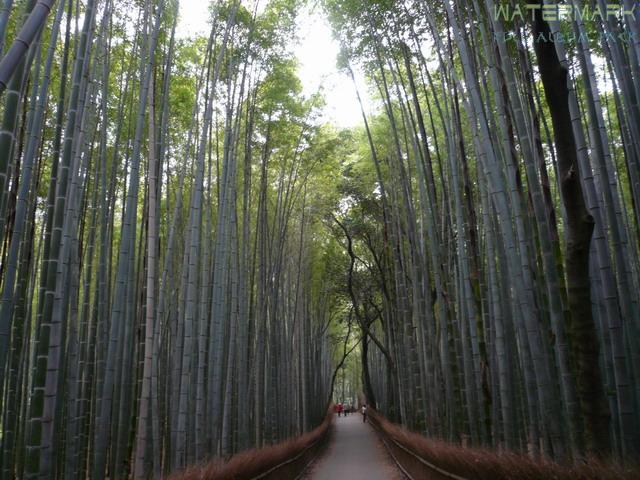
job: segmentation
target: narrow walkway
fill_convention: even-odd
[[[334,421],[334,429],[332,441],[324,455],[314,463],[305,478],[311,480],[401,480],[405,478],[395,465],[371,426],[363,422],[360,414],[354,413],[344,417],[336,417]]]

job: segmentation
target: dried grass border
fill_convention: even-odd
[[[304,470],[309,462],[327,442],[331,428],[334,415],[330,409],[321,425],[315,429],[302,435],[277,444],[248,450],[238,453],[226,461],[222,459],[217,459],[204,464],[194,465],[182,471],[172,474],[168,480],[250,480],[259,477],[263,479],[274,478],[294,478]],[[292,461],[297,456],[301,457]]]
[[[640,479],[640,465],[626,465],[589,458],[579,465],[567,466],[546,460],[536,460],[524,454],[512,451],[500,452],[486,448],[468,448],[438,440],[434,440],[408,430],[390,422],[372,408],[368,408],[367,413],[370,419],[377,425],[384,436],[409,450],[415,455],[443,470],[470,480],[505,480],[509,479],[528,480],[585,480],[589,479],[610,480],[629,480]],[[401,464],[412,476],[416,480],[446,478],[434,472],[391,442],[388,442],[394,450],[393,454]]]

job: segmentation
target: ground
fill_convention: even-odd
[[[341,479],[356,480],[401,480],[406,477],[399,471],[372,427],[367,423],[363,423],[361,414],[352,414],[346,417],[336,417],[334,423],[334,430],[331,442],[327,450],[322,457],[315,461],[304,478],[308,480],[337,480]]]

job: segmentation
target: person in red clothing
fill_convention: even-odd
[[[340,417],[343,411],[343,407],[342,403],[339,403],[337,406],[338,416]]]

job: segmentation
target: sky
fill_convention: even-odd
[[[297,28],[299,43],[292,48],[300,64],[298,74],[302,82],[304,96],[312,95],[322,88],[326,103],[323,112],[322,119],[345,128],[354,126],[360,123],[362,118],[353,83],[347,75],[337,71],[336,60],[339,50],[338,42],[333,38],[329,24],[322,14],[320,6],[307,7],[300,13]],[[180,0],[180,14],[177,35],[183,37],[207,33],[209,29],[207,8],[208,2],[201,0]],[[362,73],[354,66],[354,72],[360,93],[368,114],[371,107],[371,103]]]

